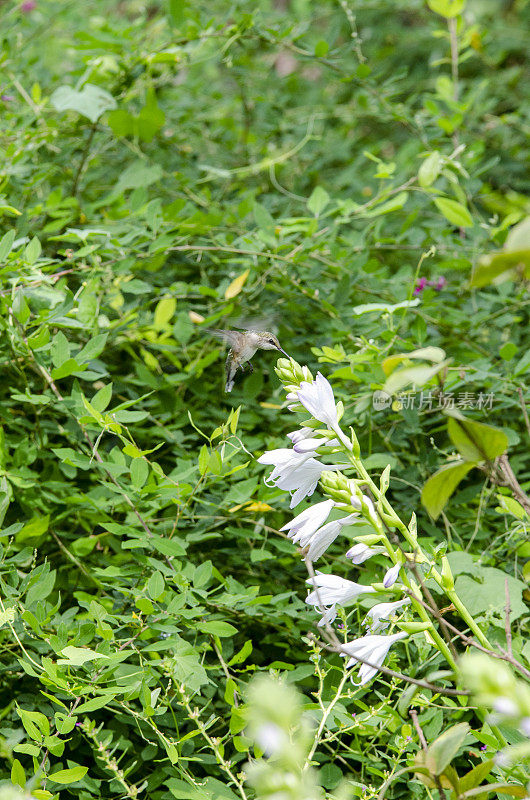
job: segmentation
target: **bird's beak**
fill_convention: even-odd
[[[276,348],[288,358],[290,359],[291,357],[280,347]]]

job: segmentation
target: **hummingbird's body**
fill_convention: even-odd
[[[225,392],[232,392],[236,373],[239,368],[244,369],[244,364],[248,362],[251,372],[253,368],[250,360],[258,349],[271,350],[275,348],[289,357],[281,347],[276,337],[269,332],[250,330],[245,331],[227,330],[209,330],[212,335],[228,343],[230,347],[226,362],[226,379]]]

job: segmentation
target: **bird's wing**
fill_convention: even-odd
[[[223,330],[209,329],[207,332],[211,335],[227,343],[232,347],[237,346],[241,339],[242,334],[236,331],[228,330]]]

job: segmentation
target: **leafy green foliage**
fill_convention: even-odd
[[[330,2],[200,4],[187,2],[62,4],[39,0],[2,5],[0,241],[0,352],[4,377],[0,391],[0,609],[2,660],[2,780],[37,798],[65,797],[228,798],[254,796],[240,773],[255,750],[245,731],[246,684],[255,672],[279,671],[303,693],[304,709],[316,723],[315,773],[328,796],[345,782],[352,796],[371,798],[395,769],[386,797],[424,797],[425,785],[412,773],[420,742],[399,704],[407,687],[385,676],[363,689],[350,688],[340,659],[315,650],[305,637],[315,618],[302,601],[306,571],[297,552],[277,531],[290,518],[284,495],[266,484],[253,454],[285,444],[286,423],[272,353],[257,353],[252,374],[237,382],[232,396],[223,394],[222,351],[207,329],[251,324],[274,330],[287,353],[332,377],[369,469],[392,467],[388,494],[405,519],[416,510],[422,547],[441,558],[447,549],[457,588],[477,599],[473,612],[499,645],[505,646],[503,575],[510,573],[514,653],[528,664],[528,513],[507,486],[494,485],[471,450],[478,430],[489,461],[506,450],[523,492],[530,486],[528,433],[520,402],[528,399],[529,370],[526,221],[523,86],[526,42],[519,5],[441,0],[397,6],[388,0],[357,8]],[[416,698],[422,730],[430,743],[450,726],[470,724],[469,742],[451,761],[463,791],[503,776],[497,766],[464,783],[477,761],[489,764],[498,744],[487,721],[463,703],[422,690]],[[441,667],[419,633],[405,656],[392,655],[388,664],[420,679]],[[464,432],[446,416],[450,395],[467,420]],[[321,562],[327,571],[342,548],[336,542]],[[527,777],[515,766],[507,777],[519,789]],[[376,389],[391,395],[385,408],[373,405]],[[378,557],[366,564],[366,580],[376,580]],[[347,613],[364,615],[363,601]]]

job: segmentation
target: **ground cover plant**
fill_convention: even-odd
[[[530,794],[530,658],[528,601],[530,597],[529,240],[525,3],[478,0],[183,2],[6,0],[0,4],[0,307],[2,382],[0,389],[0,798],[148,798],[152,800],[271,800],[526,797]],[[271,330],[287,354],[258,350],[252,372],[238,373],[232,393],[224,393],[223,344],[208,331],[234,328]]]

